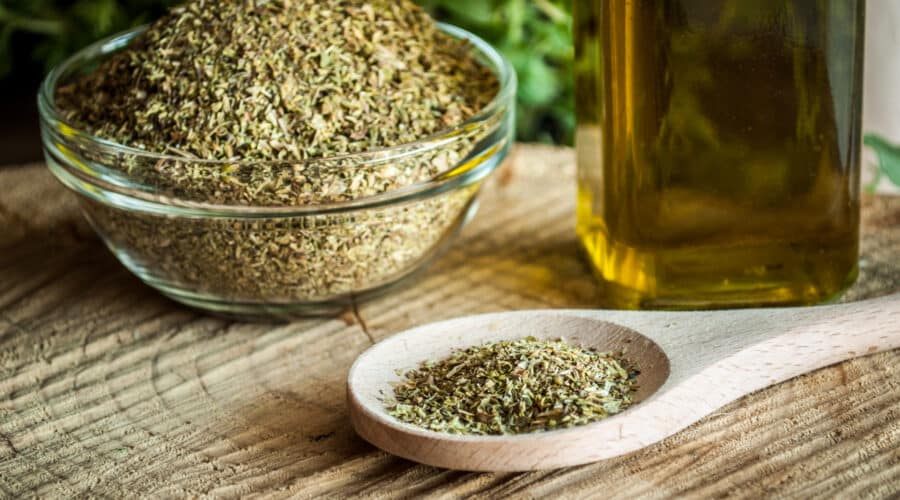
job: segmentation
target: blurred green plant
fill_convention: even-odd
[[[6,77],[29,56],[43,65],[45,69],[53,66],[74,51],[101,37],[141,24],[163,13],[167,7],[176,4],[177,0],[0,0],[0,78]]]
[[[563,143],[571,144],[574,132],[574,85],[572,79],[573,54],[571,9],[569,0],[417,0],[438,18],[473,32],[484,38],[507,56],[515,67],[519,77],[517,131],[519,140]]]
[[[571,71],[573,57],[571,39],[571,15],[568,0],[417,0],[438,18],[477,33],[503,52],[511,60],[519,75],[518,124],[518,140],[566,143],[571,143],[574,129],[574,94]],[[166,8],[184,0],[0,0],[0,79],[9,77],[13,71],[33,61],[39,62],[45,70],[58,63],[72,52],[98,38],[141,24],[162,14]]]
[[[877,169],[871,183],[865,188],[870,192],[875,192],[884,176],[894,185],[900,187],[900,148],[878,135],[874,134],[867,134],[864,139],[864,144],[875,151],[878,159]]]

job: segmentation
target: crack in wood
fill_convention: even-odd
[[[358,303],[354,299],[352,308],[354,316],[358,322],[363,332],[368,339],[371,345],[375,345],[376,341],[373,336],[369,330],[366,322],[362,316],[359,309]]]

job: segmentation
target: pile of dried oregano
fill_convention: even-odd
[[[252,206],[306,206],[361,199],[430,179],[456,165],[488,130],[479,131],[425,153],[392,158],[379,149],[411,143],[438,133],[471,118],[495,98],[499,86],[495,75],[475,58],[473,47],[440,31],[427,14],[409,0],[193,0],[173,10],[91,73],[74,78],[57,90],[56,104],[62,117],[77,129],[133,148],[168,155],[154,159],[129,154],[102,157],[104,163],[159,192],[190,201]],[[362,211],[270,219],[206,218],[189,219],[123,211],[87,201],[86,210],[112,241],[163,282],[222,299],[251,302],[320,300],[381,284],[421,260],[458,219],[475,187],[404,205]]]
[[[619,354],[602,353],[570,344],[563,340],[543,340],[527,337],[522,339],[493,342],[458,350],[446,359],[421,363],[419,367],[406,373],[393,390],[393,395],[385,400],[388,412],[399,420],[434,431],[457,434],[497,435],[536,432],[587,424],[623,411],[633,403],[638,370]]]

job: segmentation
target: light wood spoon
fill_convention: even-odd
[[[851,358],[900,347],[900,294],[851,304],[804,308],[756,309],[710,312],[661,312],[554,310],[501,313],[466,317],[418,327],[386,339],[364,352],[351,367],[348,382],[348,399],[352,425],[365,440],[390,453],[425,464],[454,469],[485,471],[523,471],[577,465],[621,455],[655,443],[681,430],[737,398],[816,369]],[[392,383],[402,379],[395,371],[415,368],[420,361],[444,359],[455,350],[488,341],[522,338],[529,335],[546,339],[565,338],[568,342],[605,351],[622,351],[639,367],[637,403],[626,411],[596,423],[555,431],[505,436],[464,436],[432,432],[396,420],[385,411],[383,398],[392,394]]]

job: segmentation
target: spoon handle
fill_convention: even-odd
[[[771,319],[780,324],[778,334],[742,349],[703,370],[700,374],[712,384],[733,385],[730,389],[746,394],[838,362],[864,355],[900,348],[900,293],[876,299],[839,305],[801,309],[784,309],[772,311]]]
[[[646,324],[647,332],[665,349],[671,362],[671,372],[665,385],[646,401],[632,409],[630,422],[644,422],[632,432],[641,435],[645,443],[653,442],[686,427],[726,404],[748,394],[829,365],[859,356],[900,348],[900,293],[888,297],[840,305],[799,308],[765,309],[659,315],[655,325]],[[670,328],[659,328],[661,320],[669,321]]]

